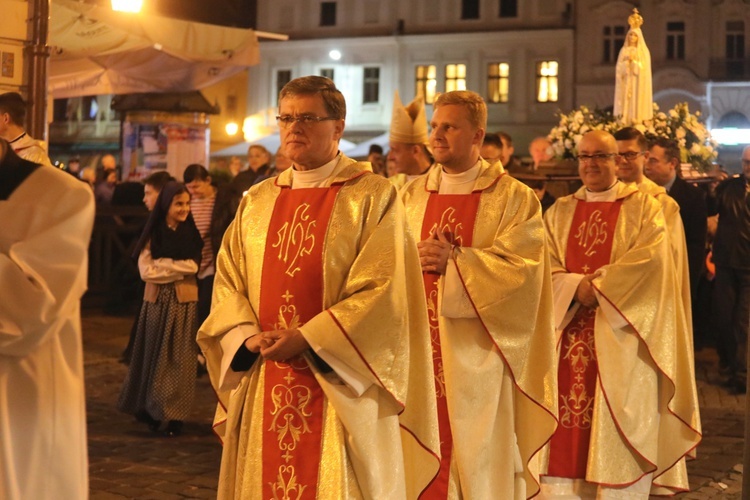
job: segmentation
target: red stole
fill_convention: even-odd
[[[442,458],[438,475],[420,498],[427,499],[443,499],[447,498],[452,450],[452,436],[449,419],[440,342],[438,300],[438,282],[440,275],[435,273],[423,272],[423,278],[427,302],[430,331],[432,343],[435,386],[436,390],[441,454]],[[428,200],[423,220],[421,240],[426,240],[436,231],[442,231],[453,245],[471,247],[474,226],[481,193],[477,192],[465,195],[441,195],[433,192]]]
[[[562,337],[558,372],[559,410],[560,423],[550,443],[550,459],[548,476],[585,479],[598,369],[594,338],[595,309],[581,306],[564,330]],[[566,257],[567,269],[570,273],[590,274],[610,262],[615,227],[622,204],[622,199],[614,202],[592,202],[578,201],[567,243]]]
[[[261,282],[260,315],[259,319],[262,331],[297,329],[323,310],[323,246],[332,209],[340,186],[329,188],[292,189],[283,187],[276,201],[267,236]],[[305,359],[300,356],[286,362],[265,361],[262,457],[263,462],[262,483],[264,498],[314,498],[317,493],[318,468],[320,462],[324,395]]]

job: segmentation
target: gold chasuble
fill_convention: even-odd
[[[631,485],[647,474],[653,473],[652,494],[667,494],[689,489],[684,457],[692,456],[701,438],[692,349],[661,206],[654,198],[641,192],[632,184],[616,183],[613,202],[586,202],[585,188],[558,200],[544,215],[553,274],[575,273],[590,274],[597,268],[602,274],[592,281],[600,304],[596,309],[580,308],[565,330],[560,343],[560,428],[551,442],[549,476],[584,477],[587,482],[617,488]],[[598,372],[592,386],[591,370]]]
[[[598,375],[594,331],[595,310],[581,306],[562,334],[558,373],[559,411],[559,426],[550,443],[550,453],[548,471],[549,476],[585,479],[593,411],[596,380]],[[566,257],[569,273],[591,274],[603,266],[609,264],[614,230],[623,200],[612,202],[579,202],[576,208],[567,245]]]
[[[439,194],[443,167],[437,164],[425,175],[411,182],[401,191],[411,232],[424,238],[434,229],[440,229],[453,239],[454,244],[446,275],[423,274],[433,338],[434,388],[437,392],[443,460],[439,477],[424,498],[521,498],[534,496],[539,491],[540,451],[552,436],[556,425],[557,405],[555,341],[552,317],[550,276],[539,202],[531,190],[505,173],[501,165],[481,161],[471,194],[462,195]]]
[[[320,187],[294,189],[294,168],[252,187],[242,201],[235,219],[226,232],[218,258],[211,314],[198,332],[198,341],[207,358],[210,378],[219,398],[214,427],[223,444],[218,499],[262,499],[417,498],[437,475],[439,467],[439,437],[426,307],[414,307],[425,302],[415,243],[408,232],[395,188],[386,180],[370,173],[368,163],[358,163],[342,155]],[[229,366],[244,340],[259,331],[298,328],[312,348],[301,356],[283,363],[257,359],[248,371],[235,371]]]

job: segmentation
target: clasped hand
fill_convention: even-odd
[[[442,275],[445,275],[448,260],[450,257],[453,246],[451,242],[447,239],[443,232],[435,230],[428,238],[417,243],[421,267],[423,272],[436,272]]]
[[[594,274],[585,275],[578,285],[575,296],[576,300],[583,305],[592,309],[598,307],[598,300],[593,286],[591,283],[593,280],[601,275],[601,271],[596,271]]]
[[[302,353],[310,347],[306,340],[299,330],[295,329],[291,330],[278,330],[265,332],[258,334],[245,340],[245,345],[249,351],[256,353],[260,353],[264,358],[274,361],[286,361]]]

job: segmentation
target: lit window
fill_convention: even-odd
[[[416,86],[416,95],[423,97],[426,103],[431,104],[434,102],[436,91],[436,65],[421,65],[416,67],[416,76],[415,80]]]
[[[488,66],[488,79],[487,86],[488,90],[487,97],[488,102],[497,103],[504,103],[508,102],[509,83],[509,63],[490,63]]]
[[[621,25],[617,25],[613,26],[605,26],[603,29],[603,55],[602,59],[603,63],[616,63],[620,50],[623,47],[626,33],[625,26]]]
[[[446,92],[449,92],[457,90],[466,90],[466,64],[450,64],[445,66],[445,88]]]
[[[379,103],[379,84],[380,76],[379,67],[364,67],[363,84],[363,104],[374,103]]]
[[[558,72],[559,70],[557,61],[542,61],[537,64],[537,86],[536,93],[538,102],[558,102]]]

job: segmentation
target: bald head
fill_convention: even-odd
[[[584,185],[591,191],[597,192],[605,190],[615,184],[618,158],[617,154],[618,150],[615,138],[608,132],[598,130],[585,133],[578,146],[579,174]]]

